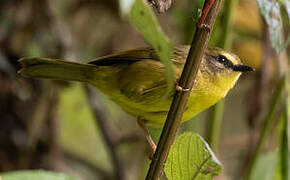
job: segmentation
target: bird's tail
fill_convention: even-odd
[[[54,79],[59,80],[79,81],[82,82],[89,82],[94,79],[98,68],[98,66],[87,64],[82,64],[78,63],[59,60],[46,58],[23,58],[18,61],[22,64],[22,69],[20,69],[18,73],[25,77],[42,78]]]

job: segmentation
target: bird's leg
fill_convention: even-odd
[[[149,133],[149,132],[144,122],[144,120],[139,117],[137,119],[138,124],[146,138],[146,139],[150,146],[152,150],[152,152],[150,156],[150,159],[152,159],[154,154],[156,150],[156,145],[153,140]]]

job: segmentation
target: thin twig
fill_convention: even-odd
[[[159,179],[162,175],[163,167],[167,157],[170,148],[175,138],[178,129],[179,129],[184,110],[185,110],[186,104],[190,94],[190,91],[177,91],[174,96],[163,130],[155,153],[145,180],[155,180]],[[206,17],[205,19],[200,21],[196,25],[197,27],[194,38],[192,42],[186,62],[179,82],[179,86],[184,89],[192,89],[204,52],[207,46],[208,41],[212,27],[216,18],[217,13],[221,0],[215,0],[211,7],[206,6],[213,0],[206,0],[205,2],[204,9],[209,8],[210,9],[208,13],[204,11],[202,17]]]
[[[108,148],[112,162],[115,178],[121,180],[125,180],[125,176],[124,169],[123,171],[124,166],[119,158],[117,154],[117,146],[118,144],[115,138],[116,137],[113,132],[114,132],[111,128],[108,123],[108,120],[105,114],[102,106],[99,101],[99,98],[97,98],[95,93],[93,89],[87,85],[85,85],[85,87],[87,98],[92,109],[93,113],[95,117],[95,122],[99,128],[106,144]]]

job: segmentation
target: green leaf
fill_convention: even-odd
[[[206,143],[202,137],[194,133],[187,132],[179,136],[175,141],[170,150],[167,161],[165,165],[165,174],[169,180],[206,180],[211,179],[220,173],[222,168],[221,163],[217,159],[207,143]]]
[[[0,174],[0,176],[2,179],[3,180],[76,180],[76,178],[60,173],[51,172],[42,170],[29,170],[25,171],[15,171],[7,173]]]
[[[286,47],[290,40],[287,40],[285,43],[281,42],[282,28],[282,22],[280,10],[280,6],[283,2],[274,0],[257,0],[259,8],[261,13],[264,17],[269,28],[270,38],[272,46],[276,51],[278,55],[285,47]],[[284,2],[287,6],[287,3],[289,3],[288,0]]]
[[[163,32],[154,14],[151,9],[148,5],[144,0],[134,0],[136,1],[128,0],[120,0],[120,4],[121,8],[123,14],[127,14],[130,22],[143,36],[146,41],[151,44],[157,53],[160,59],[164,64],[167,71],[168,81],[168,93],[173,87],[174,77],[174,73],[171,60],[172,54],[173,45],[166,35]]]

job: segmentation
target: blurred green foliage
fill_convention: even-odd
[[[88,160],[95,164],[101,163],[103,168],[107,170],[111,168],[108,155],[104,148],[99,148],[105,146],[103,142],[97,126],[96,126],[94,118],[87,100],[83,86],[79,83],[73,83],[69,88],[65,88],[60,92],[59,113],[61,121],[60,124],[60,138],[59,140],[61,145],[64,150]]]

